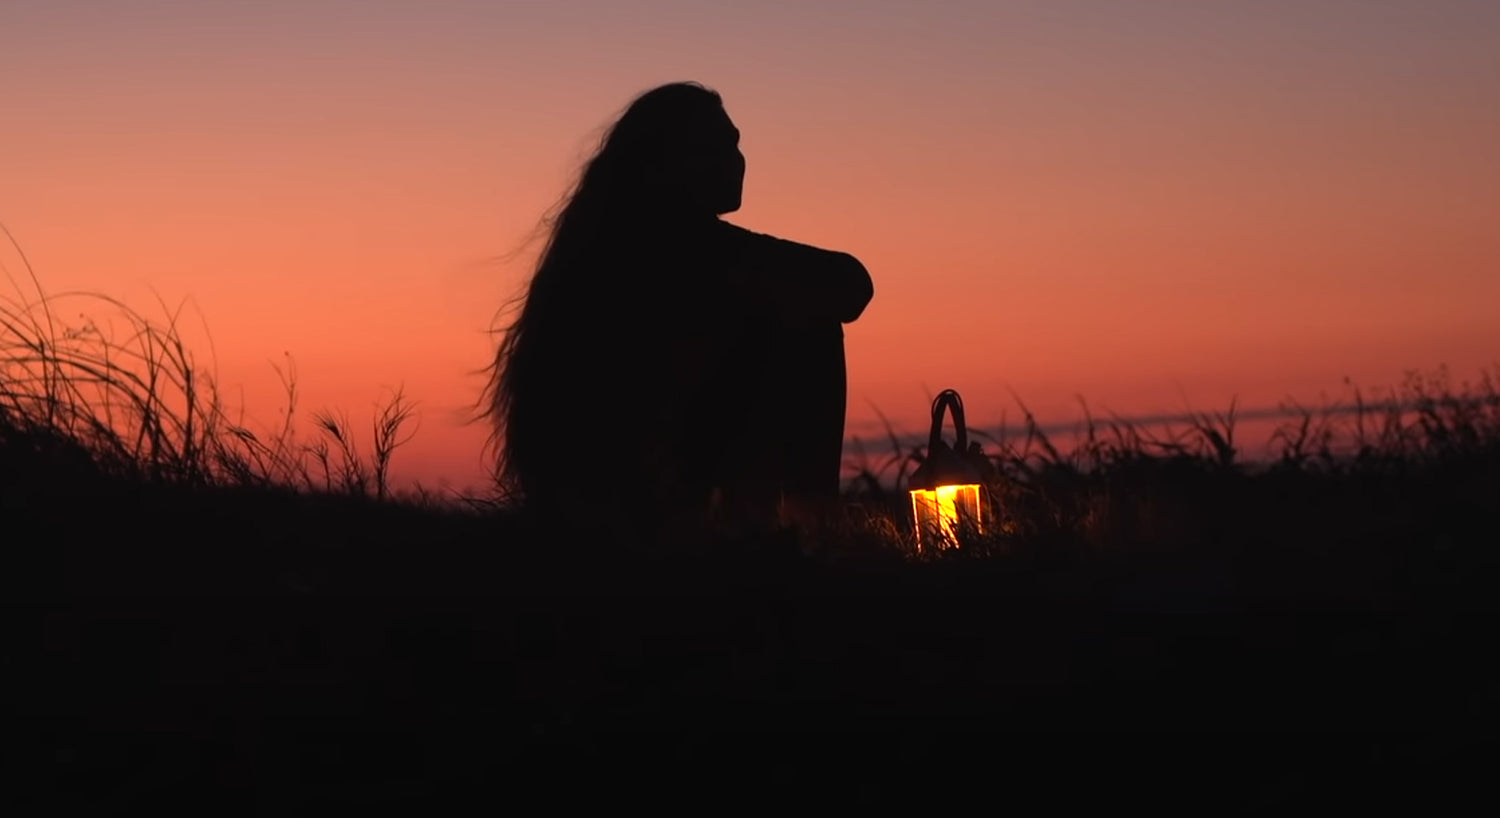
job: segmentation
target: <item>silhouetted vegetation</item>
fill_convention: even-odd
[[[174,796],[244,797],[260,811],[307,803],[369,803],[532,788],[540,771],[575,776],[554,798],[663,799],[732,780],[750,797],[814,787],[846,804],[881,803],[901,792],[929,805],[972,784],[1065,805],[1209,792],[1211,811],[1317,803],[1433,805],[1478,783],[1470,775],[1492,750],[1498,689],[1485,673],[1500,526],[1500,401],[1494,372],[1456,385],[1443,373],[1416,376],[1348,413],[1306,410],[1275,433],[1280,455],[1265,463],[1242,458],[1233,410],[1201,416],[1186,429],[1153,431],[1116,419],[1090,421],[1078,446],[1060,447],[1026,414],[1027,434],[983,441],[992,464],[989,526],[952,550],[915,552],[903,482],[924,454],[892,436],[885,460],[855,457],[845,516],[826,525],[752,532],[693,527],[656,543],[620,539],[586,513],[589,480],[630,480],[607,467],[581,477],[577,520],[533,520],[496,497],[396,496],[387,476],[413,408],[396,393],[364,444],[335,413],[315,414],[316,441],[296,435],[296,374],[289,369],[282,426],[262,431],[233,416],[178,334],[179,311],[156,323],[101,295],[46,296],[31,276],[34,297],[0,302],[0,506],[13,637],[7,648],[13,745],[45,805],[138,808]],[[1149,741],[1017,738],[1018,732],[1118,730],[1169,731]],[[64,322],[61,302],[82,297],[120,322]],[[635,788],[585,793],[595,775],[630,772]]]

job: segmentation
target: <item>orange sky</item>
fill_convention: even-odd
[[[281,401],[271,361],[296,360],[304,410],[337,406],[361,424],[387,388],[402,384],[421,407],[421,430],[393,464],[400,479],[460,487],[480,482],[483,429],[459,423],[492,350],[489,319],[527,274],[523,259],[504,263],[561,193],[601,130],[633,95],[661,82],[693,78],[718,89],[741,130],[748,166],[744,209],[730,219],[749,228],[857,254],[876,278],[876,300],[848,333],[851,430],[866,428],[876,406],[907,431],[922,432],[929,395],[949,386],[963,392],[972,426],[1015,417],[1014,390],[1045,420],[1076,416],[1075,396],[1123,414],[1254,405],[1340,394],[1345,376],[1367,386],[1394,386],[1406,370],[1445,365],[1467,377],[1500,358],[1500,6],[1487,2],[1151,2],[762,2],[727,11],[717,2],[396,3],[59,0],[8,13],[0,44],[7,112],[0,131],[0,219],[18,238],[49,290],[100,290],[151,313],[156,292],[172,305],[190,297],[212,334],[220,382],[271,424]],[[209,349],[196,328],[187,333],[204,360]]]

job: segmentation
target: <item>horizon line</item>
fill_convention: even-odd
[[[1427,399],[1385,400],[1335,404],[1314,410],[1293,405],[1265,406],[1243,409],[1143,413],[1123,416],[1112,413],[1080,416],[1069,420],[1035,422],[1034,415],[1026,412],[1032,423],[1012,424],[1006,421],[999,426],[966,426],[966,432],[998,442],[1014,436],[1023,436],[1033,432],[1046,436],[1085,433],[1091,424],[1098,430],[1118,426],[1126,428],[1183,425],[1199,425],[1206,421],[1222,426],[1226,422],[1233,426],[1241,421],[1304,418],[1330,418],[1366,414],[1411,413],[1432,405],[1473,407],[1500,403],[1500,395],[1477,397],[1435,397]],[[846,443],[862,443],[871,438],[895,439],[903,445],[925,445],[931,433],[898,432],[887,420],[855,423],[858,429],[845,435]],[[951,424],[944,423],[943,431],[946,437]]]

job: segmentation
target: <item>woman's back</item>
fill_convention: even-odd
[[[595,249],[621,260],[610,277],[550,293],[532,295],[560,300],[547,311],[553,317],[530,333],[528,359],[539,363],[516,374],[510,409],[511,455],[527,504],[561,512],[582,502],[610,515],[650,514],[656,509],[704,506],[719,476],[719,425],[743,403],[734,375],[751,364],[754,313],[730,284],[731,251],[712,224],[656,225]],[[580,493],[581,474],[599,475]]]

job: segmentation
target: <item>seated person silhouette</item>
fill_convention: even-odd
[[[498,349],[486,398],[498,451],[498,478],[528,509],[571,523],[591,514],[656,529],[672,520],[726,518],[753,525],[776,524],[791,506],[801,516],[829,510],[837,503],[846,397],[846,371],[842,324],[857,320],[874,293],[870,275],[853,256],[744,230],[719,218],[740,208],[745,165],[737,130],[717,93],[695,83],[674,83],[650,90],[633,101],[613,125],[549,223],[550,232],[520,306]]]

